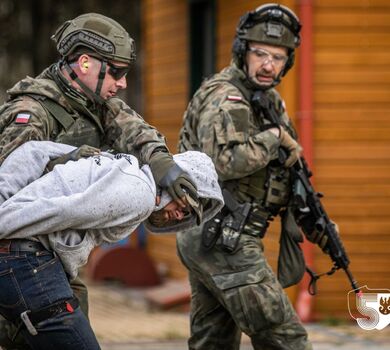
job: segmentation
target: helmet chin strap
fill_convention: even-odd
[[[98,82],[94,93],[87,85],[82,82],[77,74],[71,67],[68,62],[64,61],[62,61],[62,65],[66,70],[72,80],[76,82],[82,89],[89,99],[98,104],[101,105],[105,103],[105,101],[101,96],[100,94],[103,83],[104,77],[105,79],[106,69],[107,63],[104,61],[102,61],[101,67],[98,78]]]

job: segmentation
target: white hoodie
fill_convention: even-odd
[[[108,153],[56,166],[53,171],[42,176],[48,161],[71,151],[76,147],[45,141],[31,141],[21,146],[8,156],[0,168],[0,239],[20,238],[38,240],[49,250],[54,250],[62,261],[64,268],[71,278],[76,277],[79,267],[86,263],[92,249],[104,242],[113,243],[126,237],[155,210],[164,207],[171,199],[168,194],[163,192],[161,205],[155,208],[156,187],[149,166],[139,167],[138,160],[132,155],[120,155],[116,157]],[[204,214],[202,219],[207,220],[214,216],[223,206],[222,194],[218,185],[216,172],[211,159],[205,154],[198,152],[188,152],[173,156],[179,167],[188,172],[198,189],[198,195],[202,198],[211,199],[212,205]],[[174,231],[195,225],[195,217],[190,217],[187,222],[158,231]]]

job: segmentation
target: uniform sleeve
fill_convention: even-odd
[[[259,131],[254,127],[251,112],[249,106],[244,100],[238,101],[229,101],[227,95],[221,99],[223,102],[217,106],[205,109],[201,116],[197,131],[202,150],[212,158],[220,179],[224,181],[243,177],[251,174],[266,166],[270,160],[275,159],[280,145],[280,141],[274,134],[269,131]],[[209,106],[213,104],[208,101]]]
[[[50,134],[50,129],[49,120],[46,112],[42,106],[37,102],[27,97],[19,98],[6,109],[3,112],[0,117],[6,124],[5,128],[1,131],[0,144],[0,165],[4,160],[14,149],[28,141],[33,140],[41,141],[42,140],[49,140]]]
[[[145,122],[143,118],[139,115],[122,101],[116,98],[108,100],[109,112],[104,123],[107,144],[118,152],[134,154],[142,164],[148,164],[153,151],[157,148],[167,149],[165,138],[157,129]]]

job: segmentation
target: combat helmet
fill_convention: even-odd
[[[275,3],[269,3],[260,6],[253,11],[247,13],[240,18],[237,28],[232,50],[233,57],[241,69],[244,64],[245,53],[248,49],[248,42],[253,41],[277,46],[286,47],[288,50],[288,59],[280,75],[284,76],[294,63],[294,51],[300,44],[300,34],[301,25],[298,18],[293,11],[286,7]]]
[[[94,13],[88,13],[79,16],[72,20],[68,20],[58,28],[52,38],[56,43],[57,50],[64,58],[69,56],[81,47],[90,49],[98,55],[108,60],[114,60],[126,63],[130,63],[135,60],[135,46],[134,41],[129,35],[127,31],[118,23],[112,19],[100,14]]]
[[[117,61],[129,64],[135,60],[135,45],[134,41],[123,27],[118,23],[112,19],[100,14],[94,13],[88,13],[79,16],[62,24],[51,38],[56,42],[56,46],[63,59],[60,62],[60,66],[65,68],[71,79],[77,82],[87,96],[93,101],[102,104],[106,101],[100,95],[104,79],[107,72],[107,65],[112,71],[112,66],[109,61]],[[71,61],[81,53],[85,53],[101,60],[101,66],[95,91],[93,91],[84,84],[70,66]],[[119,79],[127,73],[128,67],[119,70]]]

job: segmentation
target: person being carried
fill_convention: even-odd
[[[152,232],[175,231],[186,229],[213,217],[224,205],[214,166],[210,158],[201,152],[187,152],[175,155],[174,159],[180,168],[187,172],[198,189],[196,197],[186,194],[189,205],[185,208],[179,207],[166,190],[162,190],[160,205],[155,207],[156,187],[149,165],[140,166],[136,157],[126,154],[110,154],[88,146],[77,147],[46,141],[31,141],[22,145],[9,155],[0,168],[0,269],[1,299],[0,312],[4,317],[20,327],[20,332],[32,349],[51,349],[56,346],[62,349],[73,349],[83,347],[89,349],[100,349],[87,317],[81,312],[68,281],[77,277],[78,269],[85,264],[92,249],[104,242],[112,243],[127,237],[142,221],[147,220],[147,226]]]

